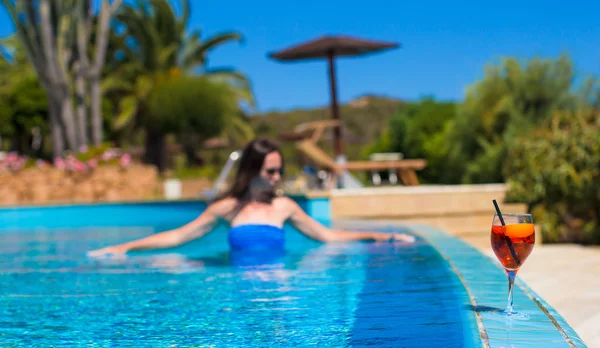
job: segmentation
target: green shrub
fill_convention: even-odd
[[[149,112],[145,120],[147,127],[165,133],[193,133],[204,138],[218,135],[223,128],[227,115],[236,112],[237,105],[231,88],[224,84],[214,82],[202,77],[180,77],[165,81],[153,90],[150,96],[148,108]]]
[[[432,98],[424,98],[419,103],[403,105],[398,112],[390,118],[388,129],[383,133],[379,141],[363,152],[363,158],[374,152],[402,152],[405,158],[422,158],[427,160],[428,164],[426,168],[418,173],[423,182],[450,183],[446,180],[456,180],[446,171],[449,165],[444,159],[450,147],[446,146],[446,134],[448,130],[448,124],[456,118],[456,103],[436,101]]]
[[[187,167],[182,167],[174,171],[174,177],[181,179],[188,179],[205,178],[210,180],[214,180],[218,177],[220,170],[212,166],[203,166],[201,167],[195,167],[191,168]]]
[[[470,184],[503,182],[506,178],[502,174],[503,161],[507,150],[506,146],[514,139],[531,132],[558,110],[570,109],[574,106],[576,99],[572,92],[575,73],[571,63],[567,56],[562,56],[556,59],[544,59],[536,58],[523,62],[513,58],[507,58],[497,65],[491,65],[486,68],[484,77],[467,89],[464,102],[460,105],[454,126],[446,143],[449,153],[447,160],[455,165],[456,175],[460,177],[460,183]]]
[[[600,243],[600,115],[587,111],[556,113],[535,132],[512,143],[503,169],[509,186],[508,200],[528,203],[535,220],[541,225],[544,241],[555,242]]]

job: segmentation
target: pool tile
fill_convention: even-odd
[[[554,331],[550,328],[542,330],[513,330],[509,328],[502,329],[498,328],[492,328],[486,327],[486,331],[490,340],[505,341],[521,340],[528,341],[534,340],[535,341],[564,341],[564,337],[554,328]]]
[[[569,344],[564,340],[558,341],[534,341],[526,340],[528,341],[510,340],[502,340],[498,341],[494,340],[490,340],[490,348],[564,348],[570,348]]]

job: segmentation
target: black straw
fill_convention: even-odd
[[[516,254],[515,250],[514,250],[512,242],[509,237],[505,235],[505,240],[512,256],[515,261],[516,261],[518,266],[521,266],[521,262],[517,255]],[[502,214],[496,200],[494,198],[493,203],[494,205],[498,216],[503,227],[504,225],[505,227],[505,222],[503,218]]]
[[[496,200],[494,198],[493,203],[494,205],[498,216],[503,227],[504,225],[505,227],[505,223],[501,212]]]

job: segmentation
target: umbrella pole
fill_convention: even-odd
[[[328,55],[329,69],[329,73],[331,92],[331,108],[332,118],[335,120],[340,121],[339,107],[338,106],[337,95],[336,78],[334,56],[333,51],[330,51]],[[342,139],[341,122],[338,126],[333,128],[334,134],[334,149],[336,153],[336,157],[343,155]]]

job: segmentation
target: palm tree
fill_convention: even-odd
[[[147,2],[139,1],[135,4],[124,4],[116,16],[117,21],[123,25],[124,33],[117,39],[116,29],[113,33],[114,42],[121,42],[120,59],[127,62],[104,81],[104,90],[120,93],[119,112],[113,123],[114,130],[121,131],[127,128],[144,128],[148,134],[149,128],[144,126],[144,119],[149,116],[147,107],[151,93],[163,83],[177,77],[184,75],[200,75],[216,83],[225,83],[231,87],[241,109],[242,102],[253,108],[255,104],[251,87],[247,78],[241,73],[233,69],[226,68],[208,69],[207,64],[208,54],[216,48],[226,43],[243,41],[242,35],[235,32],[227,32],[202,40],[200,31],[196,29],[187,34],[186,30],[188,26],[190,10],[190,0],[180,0],[181,13],[178,17],[168,0],[153,0]],[[202,143],[203,139],[189,134],[178,134],[178,138],[184,147],[189,161],[193,161],[194,152]],[[243,127],[244,118],[231,115],[225,123],[237,131],[241,129],[242,134],[248,134],[248,128]],[[136,44],[125,44],[132,41]]]
[[[115,129],[120,129],[135,121],[136,117],[143,117],[141,110],[153,86],[168,77],[183,74],[201,74],[220,82],[226,82],[234,88],[239,102],[244,102],[253,107],[255,104],[250,84],[247,78],[240,72],[227,68],[207,69],[207,56],[212,50],[226,43],[243,41],[242,35],[235,32],[227,32],[202,40],[199,29],[192,30],[188,35],[187,30],[190,11],[190,0],[180,0],[181,15],[177,16],[168,0],[153,0],[148,2],[140,1],[135,4],[124,4],[115,18],[124,26],[126,39],[122,41],[124,46],[128,39],[135,41],[135,45],[128,45],[121,50],[126,57],[120,58],[130,62],[105,81],[105,90],[119,89],[127,96],[120,101],[119,114],[114,123]],[[123,80],[122,76],[126,75],[125,80],[129,79],[133,84]],[[128,72],[123,75],[123,69]]]
[[[48,0],[30,1],[0,0],[0,5],[7,9],[29,61],[48,95],[52,128],[53,150],[55,156],[62,156],[65,149],[65,141],[69,149],[76,150],[87,144],[87,107],[85,103],[86,95],[90,95],[91,103],[93,136],[95,144],[99,143],[101,136],[100,119],[100,104],[101,100],[100,85],[100,73],[104,65],[107,40],[112,15],[120,5],[122,0],[102,0],[98,9],[94,12],[91,0],[52,1]],[[98,22],[95,45],[89,44],[92,25],[96,16]],[[93,47],[94,53],[93,58],[88,56],[88,49]],[[74,101],[77,108],[77,120],[74,111]],[[85,84],[89,84],[89,94]]]

